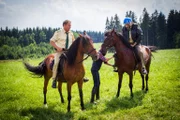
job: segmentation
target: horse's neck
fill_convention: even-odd
[[[124,45],[124,44],[121,40],[117,39],[115,42],[115,46],[114,46],[117,53],[124,54],[124,51],[131,50],[129,49],[128,48],[128,47]]]
[[[78,51],[75,61],[75,64],[80,65],[82,65],[83,58],[84,54],[82,54],[82,53]]]

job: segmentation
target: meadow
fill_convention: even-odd
[[[88,58],[84,63],[86,71],[85,77],[89,78],[89,82],[83,84],[84,101],[86,110],[82,112],[80,108],[80,103],[78,89],[77,84],[73,85],[72,89],[71,112],[67,113],[67,92],[65,82],[63,85],[63,94],[65,99],[65,103],[63,105],[60,101],[60,97],[57,89],[51,88],[51,84],[52,80],[50,80],[48,88],[47,96],[48,108],[43,108],[43,78],[38,78],[34,77],[26,71],[23,65],[22,60],[12,60],[0,61],[0,120],[179,120],[180,118],[180,49],[174,49],[172,50],[159,50],[155,53],[153,53],[153,56],[150,69],[149,80],[149,91],[146,93],[141,90],[142,82],[139,74],[137,71],[133,81],[133,86],[134,98],[130,100],[130,91],[128,86],[129,82],[127,74],[124,74],[121,91],[121,94],[119,98],[116,98],[117,87],[118,83],[118,77],[117,73],[113,72],[113,68],[103,64],[100,73],[101,80],[100,93],[100,100],[97,101],[97,104],[91,104],[90,101],[91,91],[93,86],[93,82],[91,72],[92,59]],[[27,59],[30,64],[34,65],[38,65],[44,58],[39,59]],[[112,53],[108,53],[108,57],[112,56]],[[95,47],[99,47],[98,43]],[[109,62],[113,63],[113,59]]]

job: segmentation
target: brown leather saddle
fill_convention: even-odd
[[[134,47],[130,49],[132,50],[135,60],[135,64],[134,69],[136,70],[138,66],[137,65],[141,62],[140,55],[139,57],[138,52],[136,48]],[[118,59],[118,57],[116,53],[112,56],[116,59]],[[115,65],[116,67],[116,62]]]

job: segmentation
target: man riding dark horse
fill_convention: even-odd
[[[123,22],[124,23],[124,27],[122,29],[122,34],[125,40],[129,42],[129,43],[134,49],[135,47],[135,51],[137,51],[137,53],[140,58],[140,59],[142,66],[142,72],[143,74],[147,74],[146,68],[145,67],[145,63],[143,57],[143,52],[141,50],[141,46],[140,41],[141,43],[143,33],[142,30],[137,24],[133,23],[132,19],[128,17],[126,17]],[[117,71],[116,69],[115,71]]]

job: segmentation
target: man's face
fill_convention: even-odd
[[[63,26],[65,31],[68,32],[71,28],[71,22],[69,22]]]

